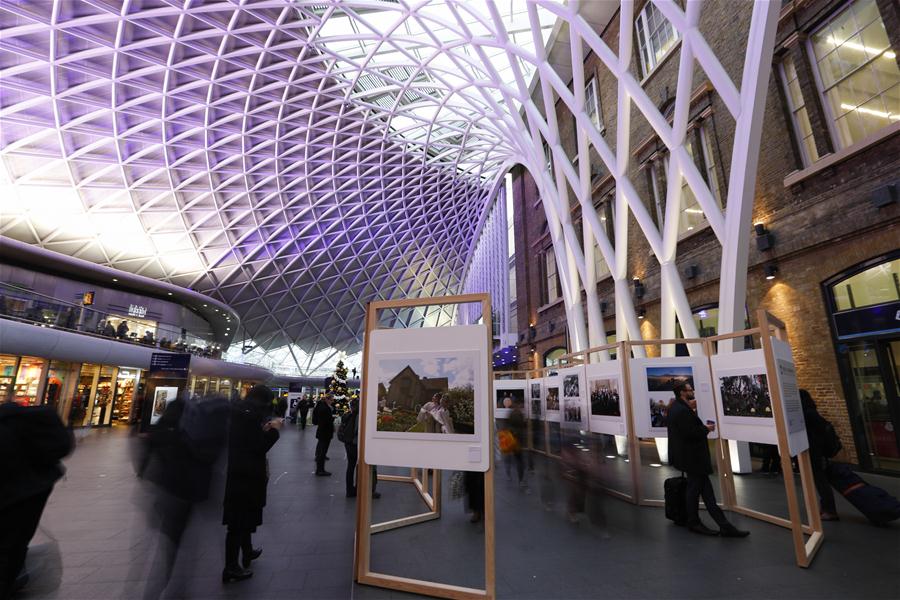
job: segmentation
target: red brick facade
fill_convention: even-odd
[[[874,191],[897,181],[900,170],[900,128],[882,130],[878,140],[855,152],[834,153],[815,83],[811,83],[812,68],[797,66],[820,160],[804,171],[776,68],[770,80],[753,215],[754,221],[764,223],[775,241],[771,249],[760,252],[752,239],[746,303],[751,317],[762,307],[786,322],[802,386],[811,390],[824,416],[833,422],[842,438],[848,460],[858,460],[822,288],[823,281],[861,262],[900,248],[900,201],[878,209],[870,199]],[[540,252],[551,245],[540,197],[530,174],[522,166],[514,170],[514,192],[520,369],[534,367],[551,348],[567,345],[565,311],[561,302],[540,307],[541,287]],[[745,37],[750,23],[751,2],[714,2],[706,3],[700,29],[734,81],[740,82]],[[708,227],[679,242],[677,268],[682,274],[689,265],[697,268],[697,277],[684,281],[692,308],[717,304],[721,247]],[[732,118],[698,66],[695,71],[691,117],[694,128],[702,123],[712,135],[718,179],[725,195],[734,127]],[[784,6],[779,24],[775,61],[790,53],[797,63],[809,60],[804,45],[807,34],[847,4],[830,0],[807,0]],[[632,215],[629,226],[628,276],[639,277],[647,292],[635,305],[647,313],[640,327],[645,338],[658,337],[660,285],[659,267]],[[634,167],[628,175],[653,214],[652,195],[644,159],[663,147],[639,112],[633,108],[631,137]],[[615,140],[616,81],[593,54],[585,62],[586,79],[596,73],[606,140],[613,147]],[[677,79],[678,45],[642,83],[650,98],[664,106],[667,97],[673,97]],[[896,55],[900,61],[900,8],[895,0],[877,0]],[[563,103],[556,104],[564,147],[569,157],[575,154],[574,124]],[[600,280],[597,293],[605,304],[606,329],[615,329],[615,302],[611,277]],[[595,203],[613,189],[612,177],[600,175],[594,185]],[[617,48],[618,15],[601,35],[611,48]],[[778,265],[777,279],[768,282],[762,273],[766,264]],[[580,230],[580,209],[574,206],[573,221]],[[639,72],[635,53],[631,68]],[[594,153],[591,166],[601,163]]]

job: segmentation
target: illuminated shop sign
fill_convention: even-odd
[[[134,304],[130,304],[128,310],[128,315],[136,317],[145,317],[148,311],[147,307]]]

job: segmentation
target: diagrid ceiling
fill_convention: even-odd
[[[1,0],[0,5],[0,234],[49,249],[185,286],[221,299],[239,312],[246,343],[268,351],[293,346],[306,353],[336,349],[353,352],[359,349],[365,303],[374,299],[457,293],[495,178],[516,157],[509,115],[521,109],[514,83],[532,80],[534,47],[546,43],[556,17],[524,2],[330,1],[213,1]]]

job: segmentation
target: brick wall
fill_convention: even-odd
[[[900,168],[900,135],[893,135],[788,187],[784,178],[802,166],[791,130],[776,69],[772,71],[764,120],[753,221],[765,223],[775,240],[774,248],[760,253],[751,239],[747,295],[747,304],[754,326],[756,309],[764,307],[786,323],[796,359],[800,385],[811,391],[824,415],[835,424],[844,444],[847,460],[858,460],[822,291],[822,282],[845,269],[900,247],[900,203],[878,209],[868,200],[874,190],[898,179]],[[541,250],[550,244],[543,210],[531,175],[521,167],[514,172],[514,185],[520,344],[520,369],[535,366],[548,349],[566,344],[566,320],[562,302],[539,310],[541,278],[537,259]],[[744,57],[744,41],[750,21],[751,3],[712,2],[705,5],[700,29],[734,81],[739,83]],[[718,277],[722,249],[708,228],[679,242],[677,262],[680,274],[690,265],[698,267],[698,277],[684,282],[692,307],[718,303]],[[659,337],[659,266],[632,215],[629,226],[628,276],[639,276],[647,291],[636,307],[647,311],[640,328],[644,338]],[[706,77],[697,66],[692,88],[696,92],[690,114],[713,132],[721,187],[725,192],[735,124],[716,93],[703,93]],[[833,0],[808,0],[780,20],[776,61],[787,52],[796,52],[797,30],[806,31],[846,3]],[[653,214],[654,210],[647,175],[638,162],[661,146],[637,109],[633,107],[631,139],[634,158],[629,177]],[[606,140],[614,150],[616,131],[616,81],[594,55],[585,61],[586,78],[596,75]],[[650,98],[659,103],[675,91],[679,52],[676,48],[642,83]],[[556,104],[563,146],[569,156],[575,156],[576,140],[571,117],[562,103]],[[606,277],[597,284],[598,296],[608,305],[604,314],[608,332],[616,326],[612,280]],[[877,0],[886,23],[899,23],[900,8],[889,0]],[[618,48],[618,15],[601,35],[612,49]],[[832,150],[827,132],[816,134],[819,155],[824,156]],[[778,265],[778,278],[767,282],[762,267],[770,263]],[[615,184],[608,179],[595,186],[595,199]],[[804,92],[811,112],[817,107],[814,87]],[[572,221],[579,223],[580,211],[573,199]],[[530,324],[535,324],[535,339],[529,339]],[[638,71],[636,52],[632,59],[633,73]],[[600,160],[592,150],[592,164]]]

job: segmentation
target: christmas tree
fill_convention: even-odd
[[[329,387],[329,393],[333,399],[333,407],[336,415],[341,415],[349,410],[349,399],[347,383],[347,370],[344,365],[343,361],[339,361],[336,366],[334,374]]]

